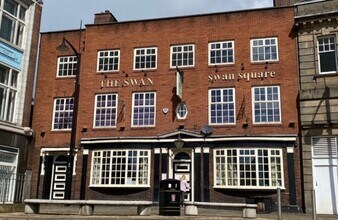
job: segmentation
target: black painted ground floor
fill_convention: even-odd
[[[12,204],[18,202],[22,202],[24,195],[25,189],[24,189],[26,178],[27,161],[29,145],[31,140],[31,135],[29,132],[25,132],[22,127],[10,126],[6,126],[0,123],[0,203],[5,204]]]
[[[87,138],[81,140],[81,146],[76,151],[74,160],[72,198],[77,199],[126,200],[148,200],[158,203],[161,189],[160,181],[166,179],[180,179],[184,174],[191,188],[185,195],[185,200],[190,201],[219,202],[239,202],[258,203],[262,209],[269,210],[276,200],[276,192],[279,187],[282,191],[282,202],[284,207],[299,210],[302,206],[299,155],[296,135],[242,136],[222,136],[197,134],[182,130],[178,130],[168,134],[154,137],[110,138]],[[64,199],[65,194],[68,148],[44,147],[41,150],[39,177],[37,188],[37,198],[52,199]]]

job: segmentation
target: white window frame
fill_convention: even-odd
[[[144,149],[115,149],[113,150],[96,150],[92,152],[91,172],[90,177],[90,187],[139,187],[150,187],[150,183],[151,151]],[[111,177],[114,170],[115,171],[121,175],[120,180],[124,179],[124,183],[112,183],[113,180],[117,180],[117,177]],[[134,174],[134,180],[129,176],[132,172]],[[131,156],[129,154],[130,152],[138,154]],[[106,180],[106,183],[102,183],[103,180]],[[119,163],[116,161],[118,160],[122,161]],[[120,170],[117,166],[121,166]],[[103,167],[107,167],[106,171]],[[122,155],[123,151],[126,154]],[[115,165],[115,170],[112,169]],[[139,168],[144,167],[144,170]],[[106,156],[104,158],[104,152]],[[140,182],[144,180],[144,183]],[[148,155],[143,155],[146,153]],[[132,164],[129,163],[132,161]],[[143,177],[143,180],[140,178]],[[104,164],[102,163],[107,162]]]
[[[211,88],[213,89],[209,89],[208,100],[208,105],[209,125],[232,125],[236,124],[236,100],[235,88]],[[226,106],[233,105],[233,115],[230,115],[229,113],[232,109],[229,108],[231,107],[226,108],[228,115],[226,117],[222,116],[222,122],[218,123],[217,121],[215,122],[212,121],[212,116],[213,112],[212,107],[214,105],[216,106],[221,105],[222,107],[221,113],[224,114],[223,110],[225,105]],[[219,101],[213,101],[212,98],[212,92],[214,91],[218,91],[221,93],[220,96],[221,100]],[[232,101],[230,100],[224,100],[224,96],[226,91],[232,91]],[[233,122],[229,122],[229,118],[233,117]],[[221,116],[216,115],[214,116],[216,119]],[[215,115],[219,111],[215,111]],[[217,110],[217,106],[216,108],[216,110]],[[228,122],[225,121],[228,120]]]
[[[61,78],[70,77],[74,77],[76,76],[77,68],[77,57],[75,56],[61,56],[63,57],[58,57],[58,59],[57,72],[56,77]]]
[[[213,165],[214,173],[214,188],[243,189],[265,189],[269,190],[279,188],[285,188],[284,183],[284,171],[283,152],[282,148],[222,148],[218,149],[214,149],[213,155],[214,161]],[[249,166],[253,170],[246,170]],[[267,152],[267,155],[264,155],[263,151]],[[258,155],[261,150],[262,156]],[[247,177],[247,174],[252,175],[251,177]],[[241,169],[242,166],[245,169]]]
[[[181,102],[177,105],[176,109],[176,113],[177,119],[181,120],[186,119],[186,118],[188,114],[188,110],[187,106],[185,102]]]
[[[5,10],[4,5],[4,0],[2,6],[0,9],[0,30],[1,32],[2,21],[4,17],[12,21],[11,27],[12,25],[12,27],[10,35],[10,39],[5,39],[0,36],[0,38],[5,40],[17,46],[22,47],[23,40],[25,28],[25,21],[26,17],[27,9],[26,7],[18,3],[17,1],[12,0],[8,2],[12,2],[17,4],[16,5],[14,13]]]
[[[133,70],[148,70],[157,69],[157,47],[148,47],[144,48],[135,48],[134,51],[134,59]],[[144,68],[136,66],[137,62],[137,58],[143,58],[143,61],[139,63],[144,63]],[[155,64],[154,66],[150,65],[150,67],[146,67],[147,59],[150,57],[150,59],[149,63],[154,62]],[[151,57],[152,57],[156,57],[154,61],[151,61],[152,60]],[[154,49],[154,53],[150,52]],[[140,53],[140,54],[138,53],[139,51]]]
[[[93,127],[96,128],[116,127],[117,121],[118,101],[118,94],[114,93],[109,93],[111,94],[96,94],[95,97],[94,116],[93,123]],[[101,117],[99,116],[104,117],[104,125],[96,125],[97,119],[97,117]],[[112,103],[115,103],[115,106],[109,106],[108,100],[108,96],[115,97],[115,99],[110,101],[112,101]],[[105,100],[100,102],[103,105],[98,106],[99,98],[103,98],[104,96]],[[115,122],[110,125],[107,125],[107,121],[105,120],[110,120],[110,118],[112,118],[112,122]],[[111,114],[108,114],[109,111],[111,111]],[[98,112],[100,112],[100,115],[98,115]]]
[[[66,98],[55,98],[54,101],[53,113],[52,130],[55,131],[67,131],[71,130],[72,126],[73,109],[74,105],[74,98],[72,97],[68,97]],[[70,122],[65,124],[69,125],[66,127],[68,128],[55,128],[55,122],[56,118],[55,118],[57,113],[61,113],[71,115],[68,118]],[[57,107],[56,105],[58,100],[63,101],[63,111],[57,110],[56,107]],[[71,103],[68,109],[67,108],[66,110],[67,101],[73,103],[71,106]],[[59,118],[63,120],[68,117],[63,116],[65,117],[61,117]],[[62,124],[64,124],[63,122]]]
[[[266,62],[268,61],[275,62],[279,61],[278,38],[276,37],[272,37],[268,38],[260,38],[252,39],[250,40],[251,62],[253,63]],[[262,48],[263,50],[262,54],[263,52],[264,59],[259,59],[259,55],[257,60],[254,59],[254,48]],[[274,46],[276,50],[276,58],[274,59],[270,58],[266,58],[266,55],[269,54],[271,55],[272,54],[271,50]],[[275,44],[267,44],[267,41],[270,41],[270,43],[273,39],[275,42]],[[270,53],[266,53],[265,49],[266,50],[267,49],[270,48]],[[255,42],[258,42],[257,46],[256,44],[255,46]]]
[[[336,35],[328,35],[326,36],[321,36],[317,37],[317,46],[318,60],[319,74],[328,74],[337,73],[337,50],[336,39]],[[320,55],[326,53],[334,53],[334,55],[335,69],[331,71],[322,71],[321,57],[322,56]],[[327,42],[322,44],[321,45],[319,41],[322,39],[328,39],[329,42]],[[333,48],[333,49],[331,48],[332,46]],[[324,44],[324,48],[323,46]]]
[[[1,201],[7,203],[11,203],[14,201],[14,197],[16,186],[16,180],[18,161],[18,157],[19,153],[18,149],[2,146],[0,144],[0,167],[5,170],[6,170],[5,173],[1,172],[0,173],[0,184],[2,187],[6,186],[6,189],[2,188],[0,191],[0,195]],[[5,192],[5,195],[1,194]]]
[[[0,65],[0,68],[4,71],[3,73],[5,74],[0,75],[0,90],[3,94],[2,95],[2,100],[0,100],[0,119],[1,121],[5,121],[13,123],[15,122],[16,108],[18,89],[17,87],[18,85],[19,72],[15,71],[15,70],[2,65]]]
[[[183,45],[172,45],[170,48],[170,68],[183,67],[194,67],[195,63],[195,45],[193,44],[185,44]],[[181,55],[181,58],[178,58],[174,59],[173,56],[175,55]],[[182,65],[177,65],[178,60],[182,61]],[[183,65],[183,61],[186,60],[187,60],[187,65]],[[189,64],[189,60],[192,59],[192,64]],[[192,58],[189,58],[189,54],[191,54],[192,52]],[[176,63],[176,65],[173,65],[174,60]],[[174,49],[178,50],[179,51],[174,51]],[[190,49],[191,46],[191,51]]]
[[[234,41],[220,41],[218,42],[210,42],[208,46],[209,54],[208,52],[209,57],[208,58],[209,65],[221,65],[234,64],[235,62],[235,45]],[[214,52],[215,52],[215,62],[212,62],[213,57],[212,57],[211,53]],[[217,62],[217,57],[220,57],[221,61],[222,62]],[[229,62],[229,57],[232,57],[232,62]],[[232,54],[230,56],[229,53],[231,50]],[[220,53],[219,56],[216,56],[217,53]],[[223,59],[226,59],[225,63],[224,61],[223,63]],[[230,47],[228,46],[231,45]],[[212,47],[214,46],[215,48]],[[224,55],[222,54],[225,53]]]
[[[155,127],[156,121],[156,92],[135,92],[137,93],[133,93],[132,98],[132,127]],[[153,122],[155,123],[151,124],[149,123],[144,125],[136,124],[134,122],[134,118],[136,114],[136,110],[139,109],[143,111],[144,111],[149,108],[154,108],[153,114],[154,114]],[[142,103],[141,104],[136,106],[135,103],[135,96],[138,95],[142,95],[144,96],[150,95],[153,94],[154,98],[153,103],[154,101],[153,105],[151,104],[147,104],[148,100],[145,99],[145,97],[142,99]],[[146,118],[143,118],[143,122],[145,119]]]
[[[97,72],[117,72],[119,71],[120,63],[120,50],[116,50],[102,50],[98,51],[97,62]],[[103,62],[100,64],[101,60]],[[103,66],[101,69],[100,66]],[[113,67],[118,66],[115,68]]]
[[[281,123],[282,121],[281,96],[280,87],[280,86],[254,86],[256,87],[252,87],[252,113],[253,123],[256,124],[274,124]],[[278,121],[274,119],[274,114],[272,116],[268,114],[268,105],[270,105],[275,106],[273,105],[278,104],[279,117]],[[257,104],[261,104],[266,105],[264,110],[264,108],[260,108],[260,112],[264,111],[265,110],[266,112],[265,114],[261,114],[259,117],[261,118],[266,116],[266,120],[264,120],[256,121],[256,112],[255,105]],[[273,88],[277,88],[278,95],[278,99],[268,100],[267,99],[268,95],[267,90],[270,89],[275,89]],[[255,89],[264,89],[264,95],[265,99],[263,100],[256,100]],[[268,120],[269,116],[273,118],[272,122]],[[273,109],[269,111],[274,111],[274,109]]]

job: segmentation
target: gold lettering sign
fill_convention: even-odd
[[[132,78],[130,79],[122,79],[124,80],[116,79],[109,79],[101,80],[100,82],[101,88],[112,88],[125,87],[134,86],[134,87],[138,86],[142,87],[143,86],[150,86],[154,84],[152,79],[151,78],[139,79]]]
[[[260,79],[269,78],[273,78],[276,76],[276,72],[274,71],[266,71],[264,72],[254,72],[242,73],[238,73],[237,75],[233,73],[225,74],[217,74],[209,75],[208,78],[208,82],[223,81],[232,81],[236,79],[239,81],[242,80],[244,80],[248,82],[253,79]]]

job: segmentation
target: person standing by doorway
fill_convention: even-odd
[[[186,177],[185,175],[182,175],[180,179],[180,184],[181,200],[181,206],[183,206],[183,204],[185,197],[186,192],[189,191],[190,187],[189,183],[187,182]]]

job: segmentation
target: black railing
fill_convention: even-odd
[[[23,202],[24,194],[25,175],[23,174],[9,173],[4,173],[0,172],[0,203],[19,203]]]

